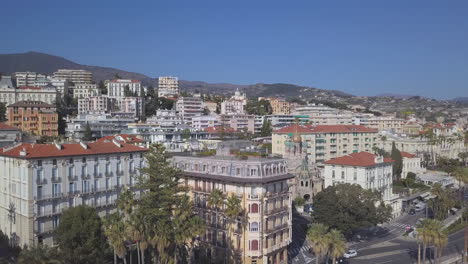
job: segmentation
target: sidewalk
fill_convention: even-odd
[[[440,264],[461,264],[462,262],[462,255],[461,257],[458,253],[457,255],[455,255],[444,257],[441,259]]]

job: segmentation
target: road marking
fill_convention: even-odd
[[[395,255],[408,252],[412,250],[406,249],[404,250],[400,250],[385,252],[373,254],[357,257],[354,258],[357,259],[371,259],[383,257],[388,256]]]

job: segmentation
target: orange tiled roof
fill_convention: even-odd
[[[275,131],[274,133],[332,133],[343,133],[366,132],[378,132],[378,130],[369,128],[362,125],[315,125],[317,126],[311,125],[300,125],[294,124],[280,129]]]
[[[416,155],[406,152],[401,151],[403,152],[401,152],[402,157],[411,158],[417,157],[416,156]]]
[[[217,126],[215,127],[209,127],[205,128],[205,131],[209,133],[221,133],[221,126]],[[232,133],[236,132],[233,128],[229,127],[224,127],[224,132],[227,133]]]
[[[88,148],[84,148],[80,143],[62,144],[59,150],[55,144],[43,144],[23,143],[12,148],[0,148],[0,155],[5,156],[30,159],[31,158],[48,158],[52,157],[75,156],[97,155],[102,154],[124,153],[135,152],[144,152],[148,149],[125,143],[120,143],[120,146],[111,141],[103,142],[98,141],[86,144]],[[26,155],[21,157],[20,153],[21,151],[25,151]]]
[[[375,160],[376,155],[373,154],[368,152],[361,152],[357,153],[353,153],[349,155],[344,156],[332,159],[324,162],[326,164],[339,165],[354,166],[363,167],[367,167],[376,165]],[[390,158],[384,158],[384,163],[391,163],[394,161]]]
[[[0,123],[0,130],[14,130],[19,131],[20,129],[16,127],[8,125],[5,123]]]

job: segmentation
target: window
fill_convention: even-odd
[[[259,211],[259,207],[257,203],[253,203],[252,205],[251,203],[251,213],[258,213]]]
[[[40,168],[42,165],[42,160],[38,160],[37,163],[37,164]]]
[[[333,169],[332,174],[332,178],[335,178],[335,171]]]
[[[121,177],[117,177],[116,180],[116,185],[118,188],[121,184]]]
[[[81,175],[84,176],[86,175],[87,171],[87,167],[86,166],[82,166]]]
[[[341,173],[341,179],[344,179],[345,177],[345,173],[343,170]]]
[[[53,184],[52,193],[53,197],[56,197],[60,195],[61,193],[61,185],[56,183],[57,184]]]
[[[353,180],[356,181],[357,181],[357,171],[354,171]]]
[[[250,225],[250,231],[253,232],[258,232],[259,228],[259,226],[258,222],[252,222]]]
[[[251,243],[251,250],[253,251],[257,251],[258,249],[258,240],[252,240]]]
[[[106,178],[106,187],[105,185],[106,189],[109,189],[111,184],[111,178]]]
[[[57,176],[57,168],[52,168],[52,178],[56,178]]]

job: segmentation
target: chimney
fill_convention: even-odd
[[[23,157],[27,155],[26,149],[23,147],[24,148],[20,151],[19,155],[20,153],[20,156],[24,156]]]
[[[84,148],[84,149],[88,149],[89,148],[87,144],[83,142],[80,142],[80,146]]]

